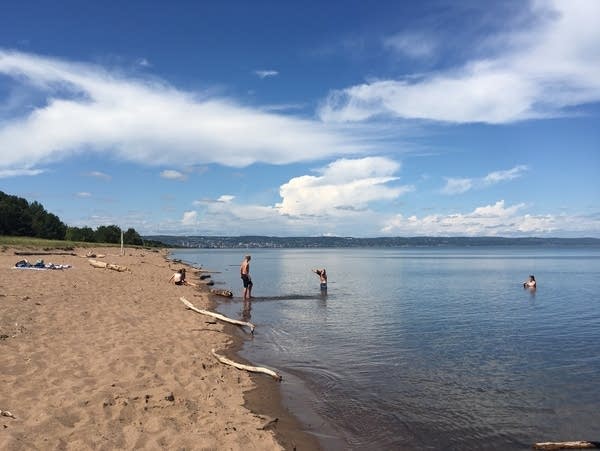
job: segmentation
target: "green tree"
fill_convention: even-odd
[[[108,226],[100,226],[96,229],[95,234],[95,241],[99,243],[120,243],[121,234],[121,230],[118,226],[114,225],[110,225]]]
[[[133,228],[129,228],[124,234],[124,244],[131,245],[143,245],[143,241],[140,235]]]
[[[47,212],[39,202],[35,201],[29,205],[29,211],[31,219],[31,228],[34,236],[40,238],[64,240],[67,226],[55,215]]]
[[[95,234],[93,230],[89,227],[84,227],[80,228],[76,227],[68,227],[65,235],[65,239],[70,241],[91,242],[95,242]]]
[[[25,236],[32,236],[33,232],[31,226],[31,216],[28,202],[24,199],[17,196],[8,195],[0,190],[0,235]]]

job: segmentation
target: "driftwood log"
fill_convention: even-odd
[[[233,297],[233,293],[229,290],[221,289],[212,289],[211,288],[210,293],[221,296],[226,297]]]
[[[600,442],[582,441],[569,441],[565,442],[543,442],[535,443],[533,446],[534,449],[545,450],[576,449],[600,449]]]
[[[13,419],[17,419],[16,418],[11,412],[3,410],[0,410],[0,416],[8,417]]]
[[[35,256],[42,255],[40,256],[55,255],[63,255],[76,256],[76,254],[72,252],[64,252],[60,251],[48,252],[44,252],[38,251],[40,252],[20,251],[16,251],[15,250],[14,255],[23,256]]]
[[[128,271],[129,270],[126,266],[109,263],[98,261],[93,259],[89,259],[88,262],[93,266],[97,268],[101,268],[114,270],[120,272]]]
[[[232,366],[239,369],[244,370],[251,372],[261,373],[269,375],[278,381],[282,381],[282,376],[276,372],[270,369],[263,367],[251,366],[239,363],[231,360],[223,356],[218,354],[213,348],[212,353],[215,357],[219,361],[224,364]]]
[[[180,301],[185,304],[187,308],[201,314],[213,317],[222,321],[240,326],[245,326],[249,327],[252,334],[254,333],[255,325],[249,322],[241,321],[232,319],[218,313],[213,312],[197,308],[184,297],[180,297]]]

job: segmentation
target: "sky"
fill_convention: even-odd
[[[115,225],[147,235],[394,236],[481,236],[600,237],[600,0],[480,2],[476,0],[283,2],[279,1],[106,1],[102,2],[3,0],[0,5],[0,191],[41,203],[71,227]]]

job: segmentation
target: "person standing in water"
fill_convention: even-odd
[[[240,267],[240,273],[243,284],[244,289],[243,294],[243,299],[246,300],[252,298],[251,293],[253,285],[250,274],[250,263],[251,257],[250,255],[246,255],[243,260]]]
[[[324,268],[320,269],[313,269],[312,271],[319,276],[320,280],[320,287],[321,291],[327,291],[327,275],[326,270],[327,269]]]

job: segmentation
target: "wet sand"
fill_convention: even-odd
[[[0,255],[0,410],[10,411],[16,418],[0,416],[0,449],[233,449],[268,450],[289,449],[310,450],[319,448],[315,438],[302,433],[298,422],[281,406],[278,383],[263,375],[254,375],[220,364],[211,354],[212,347],[239,361],[232,351],[243,340],[232,326],[219,323],[186,309],[178,298],[183,295],[198,308],[210,309],[213,305],[207,289],[167,284],[172,273],[183,265],[168,261],[166,253],[127,248],[122,257],[117,248],[94,249],[105,256],[102,261],[127,266],[131,271],[120,272],[92,267],[85,257],[66,255],[16,256],[14,248],[2,248]],[[14,263],[24,258],[34,262],[41,257],[47,263],[72,265],[70,269],[41,271],[14,269]],[[199,282],[188,268],[188,281]],[[84,255],[89,250],[77,249],[73,253]],[[243,394],[252,389],[248,403]]]

